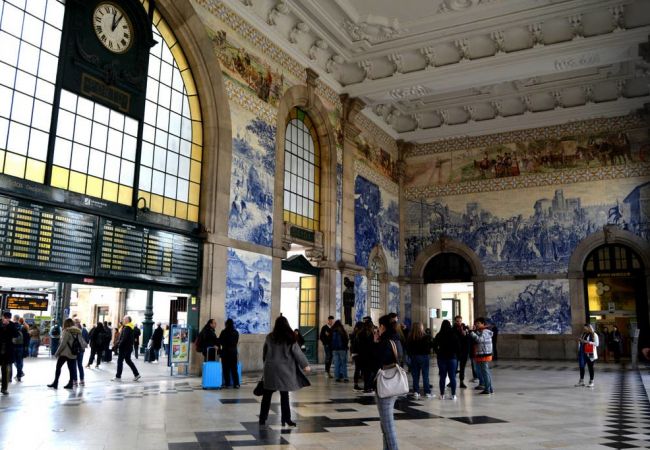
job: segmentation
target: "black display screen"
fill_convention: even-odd
[[[6,308],[10,310],[35,310],[46,311],[48,308],[48,301],[47,297],[30,297],[8,296],[6,300]]]
[[[94,274],[94,254],[93,245],[97,230],[97,217],[91,215],[2,196],[0,196],[0,264],[11,265],[81,274]]]
[[[200,240],[179,234],[107,219],[100,219],[97,276],[125,277],[157,282],[190,285],[197,284],[199,274]]]

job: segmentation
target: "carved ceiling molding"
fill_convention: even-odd
[[[360,130],[362,134],[366,134],[383,149],[391,153],[394,158],[397,158],[397,146],[396,141],[376,124],[366,116],[363,114],[358,114],[355,120],[355,123]]]
[[[255,95],[247,91],[229,79],[224,79],[224,83],[229,101],[258,116],[270,125],[276,126],[277,120],[277,109],[260,99]]]
[[[558,139],[566,136],[595,134],[607,130],[614,132],[638,128],[648,127],[647,121],[637,115],[628,115],[610,118],[603,118],[572,122],[559,125],[478,136],[448,139],[421,144],[417,144],[406,151],[405,158],[425,155],[446,152],[517,142],[523,142],[538,139]]]
[[[513,177],[491,179],[432,186],[423,186],[409,187],[404,190],[405,198],[412,201],[433,198],[457,195],[521,189],[535,187],[563,185],[594,181],[641,177],[647,177],[650,172],[650,162],[636,165],[629,165],[609,166],[594,168],[574,169],[562,170],[551,173],[524,175]]]
[[[408,30],[401,28],[396,20],[390,21],[386,20],[381,24],[379,20],[375,23],[367,18],[365,20],[357,22],[349,20],[345,20],[343,24],[343,28],[347,33],[353,42],[363,41],[367,41],[373,44],[384,42],[404,35]]]
[[[399,186],[398,184],[383,176],[359,159],[354,161],[354,168],[355,178],[358,175],[372,182],[387,192],[396,196],[399,196]]]

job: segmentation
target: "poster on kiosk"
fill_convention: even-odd
[[[189,365],[190,343],[188,327],[185,325],[172,325],[170,334],[171,344],[170,348],[171,354],[171,365]]]

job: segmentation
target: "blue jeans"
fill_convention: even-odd
[[[477,363],[479,375],[479,379],[485,391],[492,393],[493,391],[491,377],[491,373],[488,360],[484,362],[479,362]]]
[[[410,365],[413,382],[413,391],[419,394],[419,389],[420,371],[422,374],[422,378],[424,391],[425,395],[431,392],[430,386],[429,373],[429,366],[430,362],[429,355],[413,355],[410,357],[411,367]]]
[[[53,357],[58,349],[60,341],[60,338],[51,338],[50,351]]]
[[[23,349],[22,344],[21,346],[15,347],[14,350],[14,363],[16,367],[17,371],[16,377],[20,378],[24,375],[23,372]]]
[[[347,368],[347,350],[334,350],[333,353],[334,366],[335,378],[338,379],[348,379]]]
[[[446,383],[446,378],[449,377],[450,381],[451,394],[454,395],[456,394],[456,380],[457,360],[456,358],[448,359],[438,358],[437,362],[439,370],[439,383],[440,395],[443,396],[445,391]]]
[[[79,379],[80,381],[84,381],[84,375],[83,360],[84,354],[85,352],[83,350],[78,353],[76,361],[78,371],[79,375]]]
[[[40,344],[40,340],[36,339],[31,339],[29,343],[29,356],[32,357],[37,357]]]
[[[380,418],[380,423],[383,436],[383,450],[397,450],[398,448],[396,430],[394,418],[394,405],[397,397],[380,398],[376,396],[377,405]]]

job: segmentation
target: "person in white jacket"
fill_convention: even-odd
[[[588,368],[590,379],[587,387],[594,388],[594,362],[598,359],[597,350],[599,343],[599,339],[598,335],[590,324],[584,324],[583,332],[578,340],[578,358],[580,373],[580,377],[579,382],[574,386],[579,387],[585,386],[584,380],[585,370],[585,365]]]

